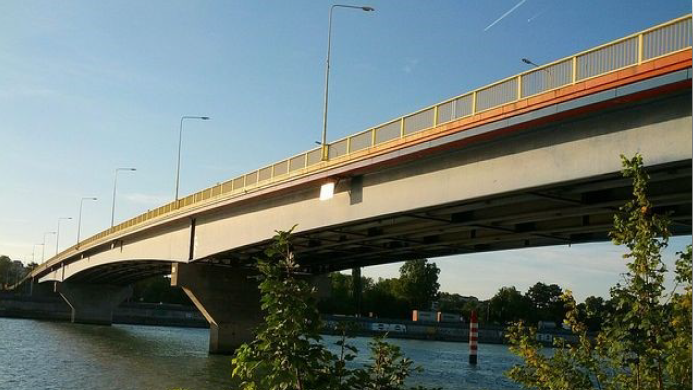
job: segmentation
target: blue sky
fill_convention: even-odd
[[[0,157],[0,253],[30,261],[33,244],[41,243],[45,231],[55,230],[57,217],[77,216],[81,196],[97,196],[100,201],[84,205],[83,238],[109,226],[113,168],[133,166],[139,171],[120,176],[117,222],[173,199],[178,122],[181,115],[209,115],[212,121],[185,123],[181,193],[186,194],[313,147],[320,138],[328,1],[52,1],[12,0],[0,2],[0,140],[4,147]],[[526,69],[520,58],[545,63],[691,12],[691,3],[686,0],[647,1],[619,0],[552,1],[548,0],[430,1],[375,1],[366,2],[377,9],[372,13],[339,9],[334,18],[329,127],[329,139],[339,138]],[[440,259],[443,289],[486,298],[504,284],[524,289],[538,280],[573,286],[577,296],[604,295],[623,267],[615,248],[602,245],[534,249]],[[61,249],[74,242],[77,223],[66,221],[61,231]],[[396,275],[397,264],[365,270],[368,276]],[[470,274],[473,269],[494,276],[481,282]],[[50,237],[46,254],[53,254],[55,242]],[[674,246],[679,249],[690,239],[678,239]]]

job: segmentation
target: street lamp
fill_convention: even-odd
[[[115,206],[116,202],[117,181],[118,177],[118,173],[121,171],[136,171],[136,168],[116,168],[115,171],[114,185],[113,189],[112,204],[112,208],[111,227],[115,226],[114,225]]]
[[[47,236],[52,234],[56,234],[56,232],[45,232],[44,235],[42,246],[42,264],[45,260],[45,250],[46,238]]]
[[[546,90],[550,89],[553,85],[553,77],[552,73],[549,69],[543,68],[539,69],[547,73],[548,77],[548,84]],[[534,66],[535,68],[539,68],[540,66],[529,59],[527,58],[522,58],[521,61],[526,64]]]
[[[179,190],[179,185],[181,162],[182,139],[183,123],[184,119],[192,119],[205,120],[205,121],[211,118],[207,116],[182,116],[180,121],[179,134],[178,160],[177,163],[176,183],[175,192],[175,200],[178,200]]]
[[[366,6],[362,6],[342,5],[339,4],[331,6],[329,14],[328,33],[327,58],[326,63],[325,90],[323,120],[323,127],[321,144],[322,146],[322,160],[325,161],[328,159],[327,136],[327,123],[328,109],[329,87],[330,60],[331,48],[331,36],[332,18],[333,10],[336,8],[345,8],[363,10],[361,11],[370,12],[375,11],[374,7]]]
[[[83,203],[85,200],[96,201],[97,201],[97,197],[83,197],[80,202],[80,205],[78,217],[77,236],[77,246],[79,243],[81,232],[81,225],[82,215]]]
[[[59,217],[58,220],[56,234],[56,248],[55,255],[59,254],[58,253],[59,247],[60,225],[61,221],[64,220],[72,220],[72,217]]]
[[[529,65],[533,65],[535,67],[539,67],[539,65],[538,65],[529,59],[525,58],[520,59],[525,63]]]
[[[36,246],[42,246],[45,244],[34,244],[32,248],[32,263],[35,263],[35,252]]]

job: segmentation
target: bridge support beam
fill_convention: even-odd
[[[132,295],[133,290],[132,286],[107,285],[99,284],[65,283],[56,283],[56,290],[68,304],[71,308],[71,322],[76,323],[106,325],[111,325],[113,317],[113,311],[121,303]]]
[[[362,303],[362,294],[361,271],[361,267],[356,267],[352,269],[352,291],[355,303],[355,313],[358,318],[363,314]]]
[[[252,341],[254,337],[254,330],[263,319],[260,306],[260,294],[258,288],[257,272],[239,268],[223,267],[205,264],[172,264],[171,285],[181,287],[210,324],[209,350],[210,354],[231,354],[243,343]]]
[[[56,289],[53,282],[40,283],[35,279],[33,278],[25,284],[28,285],[25,287],[28,296],[35,297],[57,297]]]

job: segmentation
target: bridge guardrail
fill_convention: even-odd
[[[422,131],[526,98],[662,57],[677,52],[692,49],[692,22],[689,14],[639,32],[532,69],[479,88],[377,126],[332,142],[328,144],[328,162],[337,159],[341,161],[355,155],[360,156],[371,148],[402,139]],[[318,147],[229,180],[149,211],[88,238],[49,259],[48,264],[54,259],[89,244],[143,223],[194,205],[199,205],[211,199],[236,196],[252,190],[321,169],[328,164],[322,160],[322,150]]]

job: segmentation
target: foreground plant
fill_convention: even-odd
[[[329,351],[321,341],[320,331],[321,323],[317,306],[316,291],[306,279],[300,276],[299,267],[291,251],[290,232],[277,232],[273,244],[265,253],[265,257],[258,260],[258,269],[263,278],[260,284],[262,310],[266,313],[264,323],[258,328],[255,340],[239,347],[233,360],[233,377],[240,379],[242,390],[395,390],[404,389],[404,382],[413,370],[411,361],[403,357],[398,347],[389,344],[380,339],[375,339],[371,344],[374,363],[363,368],[349,368],[349,363],[356,358],[357,349],[348,343],[346,329],[342,329],[342,336],[336,344],[340,350],[339,356]]]
[[[665,269],[661,256],[670,236],[667,217],[653,213],[653,206],[647,198],[647,184],[649,177],[643,168],[642,156],[637,155],[630,160],[622,156],[624,176],[633,179],[633,199],[625,204],[614,218],[614,228],[611,234],[613,244],[626,246],[629,250],[623,257],[629,259],[625,282],[612,288],[611,295],[616,309],[607,316],[606,324],[593,341],[588,337],[585,325],[578,321],[575,301],[569,292],[563,296],[567,309],[566,322],[579,338],[579,342],[569,346],[559,339],[551,356],[542,353],[541,346],[536,340],[536,331],[519,322],[509,329],[508,336],[513,352],[523,358],[524,362],[509,371],[508,376],[528,389],[547,390],[583,390],[592,389],[615,390],[625,389],[646,390],[654,389],[665,390],[691,389],[691,250],[690,245],[680,254],[676,264],[676,282],[683,287],[683,294],[675,291],[665,295],[664,282]]]

